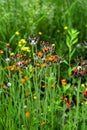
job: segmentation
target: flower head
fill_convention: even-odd
[[[37,33],[40,35],[42,35],[42,32]]]
[[[0,54],[3,54],[4,53],[3,50],[0,50]]]
[[[21,34],[17,31],[14,33],[17,35]]]
[[[25,115],[26,117],[30,117],[30,112],[26,112]]]
[[[66,79],[62,79],[61,82],[63,86],[66,86],[67,82]]]
[[[68,30],[68,27],[66,26],[64,26],[64,30]]]

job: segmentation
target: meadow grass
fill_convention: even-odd
[[[87,4],[86,0],[82,1],[78,0],[56,0],[54,3],[54,0],[46,1],[48,0],[24,0],[26,1],[21,0],[15,1],[17,0],[0,0],[0,38],[0,114],[0,130],[45,130],[43,129],[52,130],[86,130],[87,126],[87,88],[87,69],[86,52],[87,44],[86,46],[87,18],[86,20],[87,12]]]

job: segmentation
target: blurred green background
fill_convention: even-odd
[[[0,41],[6,41],[13,35],[15,31],[21,30],[21,34],[28,34],[33,35],[38,33],[39,31],[43,33],[43,37],[47,39],[52,38],[54,38],[60,42],[60,41],[64,40],[65,36],[64,38],[67,29],[66,27],[70,28],[74,28],[80,31],[79,37],[79,41],[87,40],[86,33],[87,35],[87,0],[49,0],[51,1],[45,0],[0,0]]]

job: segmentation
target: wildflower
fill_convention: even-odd
[[[27,43],[25,39],[21,39],[18,43],[19,48],[20,47],[26,44]]]
[[[30,117],[30,112],[26,112],[25,115],[26,117]]]
[[[5,61],[8,62],[10,61],[10,58],[6,58]]]
[[[22,58],[22,55],[21,54],[17,54],[16,57],[18,58]]]
[[[46,124],[46,122],[44,121],[42,122],[41,123],[42,126]]]
[[[21,61],[20,61],[16,63],[16,65],[22,67],[23,65]]]
[[[62,79],[61,82],[63,86],[66,86],[67,82],[66,79]]]
[[[47,64],[46,63],[42,63],[41,65],[42,67],[46,67]]]
[[[40,66],[40,63],[38,63],[34,64],[38,67]]]
[[[21,71],[18,73],[21,75],[24,73]]]
[[[17,31],[14,33],[17,35],[21,34]]]
[[[38,56],[41,57],[43,57],[43,52],[39,51],[41,52],[38,52]]]
[[[11,85],[10,81],[9,83],[8,81],[7,86],[10,87]]]
[[[28,79],[27,75],[26,77],[25,75],[21,80],[23,83],[27,81]]]
[[[82,47],[80,46],[82,45],[78,43],[76,46],[78,48]]]
[[[55,47],[55,44],[52,44],[52,47]]]
[[[26,44],[26,40],[25,39],[21,39],[20,41],[22,44]]]
[[[13,66],[9,66],[9,68],[12,72],[15,68],[14,64]]]
[[[22,46],[21,42],[18,42],[18,47],[21,47]]]
[[[31,39],[29,35],[28,40],[30,45],[36,45],[37,43],[37,37],[32,38]]]
[[[68,100],[67,97],[64,97],[63,100],[66,101]]]
[[[6,46],[9,47],[10,47],[10,43],[6,43]]]
[[[45,47],[42,49],[46,52],[50,51],[49,50],[49,47]]]
[[[56,63],[58,62],[58,57],[59,56],[55,55],[54,56],[53,62]]]
[[[78,71],[82,70],[82,68],[83,67],[79,66],[77,67]]]
[[[27,105],[24,105],[24,109],[28,108],[27,107]]]
[[[81,71],[79,72],[80,76],[84,75],[84,73],[85,72]]]
[[[68,103],[67,101],[65,105],[67,106],[65,107],[67,107],[71,106],[70,105],[69,101]]]
[[[37,98],[37,96],[32,97],[34,98],[35,101]]]
[[[85,97],[87,97],[87,89],[83,91],[84,98]]]
[[[4,53],[3,50],[0,50],[0,54],[3,54]]]
[[[46,59],[49,61],[53,61],[54,57],[52,56],[51,56]]]
[[[22,47],[21,50],[23,51],[30,52],[30,48],[28,47]]]
[[[42,35],[42,32],[37,33],[40,35]]]
[[[64,30],[67,30],[69,28],[66,26],[64,26]]]
[[[85,86],[84,82],[83,84],[81,84],[82,87],[86,87]]]
[[[14,53],[12,52],[11,51],[10,56],[14,56]]]

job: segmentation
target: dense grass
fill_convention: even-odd
[[[51,130],[86,130],[87,126],[87,110],[87,72],[86,49],[87,47],[86,42],[87,18],[86,20],[87,12],[87,4],[86,0],[82,1],[78,0],[49,0],[51,1],[43,0],[24,0],[26,1],[21,0],[15,1],[17,0],[0,0],[0,63],[0,124],[0,130],[45,130],[43,129]]]

